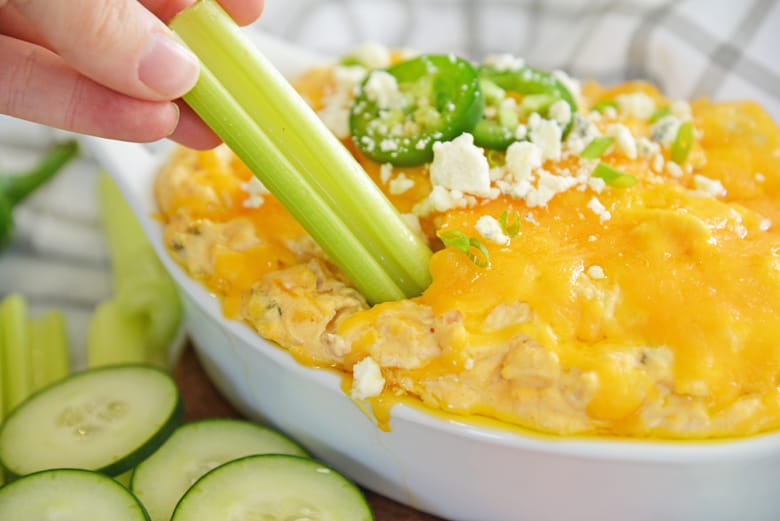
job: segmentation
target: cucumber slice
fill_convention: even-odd
[[[170,375],[151,366],[137,365],[122,365],[97,368],[76,373],[45,388],[33,395],[13,411],[0,428],[0,460],[8,471],[18,476],[45,469],[66,467],[95,470],[111,476],[118,475],[133,467],[154,452],[169,436],[181,420],[183,408],[177,385]]]
[[[290,439],[275,431],[249,421],[236,419],[208,419],[181,425],[157,451],[135,468],[130,488],[146,507],[153,521],[169,521],[176,504],[190,486],[205,473],[226,462],[249,455],[271,453],[307,456],[305,450]]]
[[[235,521],[266,520],[372,521],[374,517],[361,491],[352,483],[334,470],[312,459],[288,455],[253,455],[226,463],[210,471],[197,481],[184,495],[175,510],[171,521],[194,521],[228,519]]]
[[[140,502],[126,489],[111,478],[97,472],[79,469],[54,469],[34,473],[23,477],[0,488],[0,519],[11,521],[59,521],[68,520],[91,521],[149,521],[149,517]]]

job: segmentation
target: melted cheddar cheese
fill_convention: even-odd
[[[246,184],[253,175],[225,148],[207,152],[179,150],[157,180],[157,198],[166,223],[165,241],[175,259],[223,299],[225,315],[246,321],[308,365],[336,368],[351,378],[353,367],[370,357],[381,369],[382,393],[372,399],[378,405],[412,397],[431,407],[462,415],[482,415],[545,432],[668,438],[700,438],[747,435],[780,427],[780,129],[760,107],[750,102],[714,103],[701,99],[690,104],[690,118],[697,132],[693,149],[684,165],[670,165],[670,148],[651,119],[625,110],[597,114],[586,109],[601,101],[639,96],[658,107],[672,104],[649,84],[633,82],[611,88],[588,83],[581,91],[580,112],[601,135],[618,123],[628,130],[636,147],[655,143],[648,152],[616,144],[600,159],[638,179],[634,187],[616,188],[586,180],[557,191],[541,205],[503,191],[493,197],[472,197],[469,203],[440,211],[421,205],[432,191],[428,166],[390,170],[353,152],[402,213],[415,214],[435,253],[430,266],[433,282],[421,297],[370,307],[270,194],[259,207],[247,207]],[[458,250],[440,244],[435,231],[449,229],[479,238],[489,255],[489,265],[480,267]],[[334,81],[333,69],[317,69],[296,84],[317,111],[322,109]],[[499,221],[502,214],[520,219],[518,233],[502,244],[480,236],[479,220],[487,215]],[[588,164],[565,147],[559,159],[548,159],[536,170],[571,179]],[[403,175],[405,190],[394,189],[391,180]]]

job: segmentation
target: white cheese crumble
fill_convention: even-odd
[[[512,181],[516,183],[528,183],[531,178],[532,171],[542,166],[543,161],[541,149],[535,143],[524,141],[518,141],[512,143],[507,149],[505,159],[505,164],[507,172],[511,175]]]
[[[264,196],[270,193],[268,190],[257,177],[253,176],[246,182],[241,184],[241,188],[249,195],[243,202],[242,205],[247,208],[258,208],[262,206],[264,202]]]
[[[635,139],[628,128],[623,124],[619,123],[610,125],[607,130],[606,135],[614,138],[616,149],[629,159],[636,159],[637,155],[637,147]]]
[[[359,83],[364,79],[367,72],[365,68],[358,66],[346,66],[338,65],[333,67],[332,72],[333,85],[323,95],[323,106],[318,112],[319,117],[328,128],[339,138],[345,138],[349,136],[349,114],[355,91]]]
[[[479,234],[486,239],[499,244],[504,245],[509,243],[510,238],[504,234],[501,226],[497,219],[488,215],[483,215],[478,220],[475,227]]]
[[[683,171],[679,164],[672,161],[667,161],[665,164],[665,170],[668,175],[675,178],[679,178],[683,176]]]
[[[761,183],[765,182],[766,178],[763,173],[757,172],[754,174],[754,178],[756,182]]]
[[[675,139],[681,123],[680,119],[673,115],[667,115],[654,123],[651,128],[651,139],[667,147],[671,145]]]
[[[618,95],[615,99],[620,113],[637,119],[646,120],[654,113],[656,106],[654,99],[645,93],[640,92],[632,93]]]
[[[414,180],[410,179],[402,172],[394,178],[388,183],[388,187],[390,194],[395,195],[399,195],[407,191],[412,188],[415,184]]]
[[[381,368],[372,357],[368,356],[353,366],[353,382],[351,391],[351,395],[353,399],[361,400],[380,395],[385,385],[385,380],[381,372]]]
[[[383,163],[380,167],[380,180],[383,184],[387,184],[391,177],[393,172],[393,167],[392,163]]]
[[[611,214],[597,198],[594,197],[588,202],[587,207],[597,215],[602,223],[611,219]]]
[[[571,120],[572,114],[570,105],[565,101],[561,99],[553,103],[548,110],[548,117],[557,122],[561,127],[565,127],[569,122]]]
[[[709,178],[700,174],[696,174],[694,177],[694,184],[696,191],[708,196],[714,197],[726,195],[726,190],[719,180]]]
[[[390,109],[399,107],[403,99],[402,93],[400,92],[396,78],[387,72],[382,70],[374,70],[370,75],[363,88],[367,98],[376,103],[377,107],[381,109]]]
[[[446,142],[436,142],[433,147],[434,158],[430,166],[430,178],[433,185],[461,192],[479,195],[490,195],[490,167],[482,148],[475,146],[472,134],[464,133],[452,141]]]
[[[598,265],[592,265],[587,270],[587,274],[591,279],[598,280],[606,278],[605,272],[602,267]]]
[[[485,56],[484,63],[491,66],[500,71],[511,71],[518,70],[524,67],[525,63],[523,59],[507,53],[500,54],[496,54]]]
[[[534,118],[534,113],[529,119],[530,135],[529,133],[530,140],[540,148],[543,160],[551,159],[556,160],[560,159],[561,153],[561,145],[562,129],[558,123],[552,120],[542,119],[539,117]]]
[[[353,48],[346,56],[354,59],[366,67],[372,69],[380,69],[389,67],[391,64],[391,55],[388,48],[375,42],[365,42]]]

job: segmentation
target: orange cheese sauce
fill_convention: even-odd
[[[383,394],[374,400],[383,418],[394,397],[413,398],[450,413],[487,415],[513,424],[558,434],[583,433],[672,438],[699,438],[747,435],[780,427],[780,157],[780,129],[758,105],[750,102],[714,103],[700,99],[690,104],[697,138],[686,165],[677,176],[655,171],[648,156],[629,159],[614,149],[601,159],[638,179],[637,185],[624,189],[608,187],[596,195],[589,189],[563,191],[539,208],[507,196],[479,200],[475,206],[425,214],[419,221],[435,252],[430,267],[433,283],[419,298],[337,313],[326,331],[345,338],[349,348],[318,347],[322,336],[288,346],[305,364],[335,366],[348,374],[355,363],[369,355],[377,360],[386,381]],[[204,151],[190,158],[189,179],[178,186],[169,172],[157,185],[161,209],[171,224],[169,239],[194,222],[225,223],[241,218],[249,222],[255,239],[235,248],[224,238],[209,244],[207,270],[197,273],[183,256],[177,259],[223,299],[226,316],[254,321],[257,316],[241,311],[253,289],[270,274],[306,262],[291,244],[304,233],[270,194],[258,208],[246,208],[248,172],[239,160]],[[505,245],[482,239],[491,261],[481,268],[460,251],[441,245],[435,230],[456,230],[478,238],[477,219],[487,215],[498,219],[506,211],[520,221],[519,232]],[[402,212],[410,212],[431,190],[427,166],[394,169],[413,181],[412,189],[394,195],[382,181],[381,167],[351,149],[369,173]],[[641,82],[609,88],[587,83],[582,92],[586,107],[622,94],[644,92],[660,105],[668,103],[655,88]],[[329,80],[327,70],[317,70],[295,85],[317,109]],[[629,116],[605,115],[599,126],[621,121],[637,136],[649,134],[650,122]],[[492,325],[497,311],[510,304],[528,312],[520,319]],[[721,182],[726,194],[715,196],[696,189],[697,176]],[[553,172],[576,166],[578,158],[566,157],[543,166]],[[605,220],[587,206],[595,196],[611,216]],[[667,146],[661,150],[665,161],[670,158]]]

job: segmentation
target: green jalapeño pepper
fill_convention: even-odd
[[[572,113],[576,112],[576,104],[572,95],[560,80],[550,73],[528,66],[510,70],[496,68],[485,64],[477,70],[483,89],[486,94],[486,108],[482,117],[473,130],[475,144],[489,149],[504,150],[513,142],[521,138],[516,131],[521,121],[535,111],[545,117],[550,106],[560,99],[568,104]],[[564,127],[564,136],[569,129],[571,121]],[[515,102],[515,98],[507,94],[517,94],[520,101]]]
[[[468,62],[452,55],[422,55],[400,63],[385,70],[374,70],[362,84],[350,111],[350,129],[353,141],[360,151],[373,160],[398,166],[413,166],[431,161],[433,157],[433,144],[438,141],[448,141],[465,132],[470,132],[482,115],[484,102],[476,69]]]
[[[0,172],[0,251],[11,241],[14,225],[13,216],[14,207],[20,203],[32,193],[56,174],[69,161],[76,156],[78,149],[76,141],[69,141],[52,146],[38,165],[28,171],[22,173],[5,175]]]

